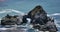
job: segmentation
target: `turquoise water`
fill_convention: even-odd
[[[20,15],[19,12],[25,13],[27,13],[35,7],[35,6],[40,5],[42,6],[44,10],[49,14],[47,15],[51,15],[49,16],[52,17],[55,19],[55,23],[59,25],[57,25],[59,28],[57,28],[60,30],[59,27],[60,24],[60,0],[4,0],[2,1],[0,0],[0,18],[4,17],[6,14],[10,14],[13,15],[17,14]],[[16,12],[17,10],[18,12]],[[14,13],[14,11],[15,11],[15,12]]]

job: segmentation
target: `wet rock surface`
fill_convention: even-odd
[[[28,14],[23,16],[22,21],[21,23],[18,17],[17,19],[18,16],[11,16],[7,15],[6,17],[1,20],[1,25],[11,25],[18,24],[19,21],[19,25],[21,25],[25,23],[25,24],[28,23],[29,19],[28,21],[27,18],[31,19],[30,23],[33,27],[31,28],[38,29],[40,31],[58,31],[58,28],[57,30],[56,26],[54,22],[54,19],[51,18],[47,16],[47,14],[44,9],[40,6],[36,6],[35,8],[31,10]],[[18,28],[18,30],[19,30],[19,29]]]

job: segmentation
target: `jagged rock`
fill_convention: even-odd
[[[27,23],[27,19],[25,18],[28,18],[28,15],[24,15],[22,19],[23,22],[20,24]]]
[[[34,21],[33,21],[34,19],[36,23],[41,23],[42,24],[41,20],[42,21],[45,23],[47,22],[47,14],[43,9],[41,6],[37,6],[29,12],[28,15],[32,20],[32,24]]]
[[[51,18],[47,16],[47,14],[43,9],[41,6],[37,6],[29,12],[28,15],[25,15],[23,16],[21,24],[26,23],[28,22],[27,18],[31,19],[30,25],[31,24],[34,26],[32,28],[44,31],[49,30],[47,31],[57,31],[56,25],[54,23],[54,19]],[[12,25],[13,24],[17,24],[19,20],[19,18],[16,18],[19,16],[13,16],[7,15],[6,17],[2,18],[1,23],[3,25],[8,25],[6,24]],[[52,29],[53,30],[51,30],[51,29]]]
[[[40,6],[36,6],[35,8],[31,10],[28,14],[31,18],[33,16],[37,13],[42,13],[46,15],[48,14],[43,10],[44,9]]]
[[[47,16],[47,13],[43,9],[41,6],[36,6],[35,8],[28,13],[28,15],[32,19],[31,24],[33,24],[33,28],[38,29],[38,30],[42,30],[43,31],[43,30],[48,30],[49,32],[50,30],[47,29],[50,29],[50,25],[52,23],[52,26],[51,27],[54,26],[54,27],[52,28],[54,30],[55,29],[55,31],[57,31],[57,29],[54,23],[54,19],[53,19]],[[47,25],[46,23],[48,23],[50,21],[49,26],[48,26],[49,28],[45,27]],[[35,24],[39,24],[39,25],[35,25]],[[43,27],[41,28],[41,27]],[[54,25],[53,24],[54,24]],[[42,26],[43,25],[43,26]]]
[[[42,21],[45,23],[47,22],[47,14],[43,9],[41,6],[37,6],[29,12],[28,15],[24,15],[22,20],[24,20],[22,21],[26,23],[27,22],[26,18],[31,18],[31,23],[38,23],[42,24],[41,20]]]
[[[13,16],[8,15],[4,17],[3,17],[1,21],[1,25],[13,25],[18,23],[19,21],[18,17],[17,19],[18,16],[17,15]]]

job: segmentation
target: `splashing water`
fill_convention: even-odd
[[[14,12],[14,13],[17,13],[18,15],[25,15],[25,13],[22,12],[17,10],[14,10],[14,9],[7,9],[0,11],[0,15],[2,14],[8,14]],[[47,16],[49,16],[49,17],[60,16],[60,13],[53,13],[53,14],[48,14]],[[60,28],[60,24],[58,24],[58,20],[54,19],[55,20],[55,24],[56,24],[57,28]],[[27,18],[28,21],[25,27],[30,25],[29,25],[31,20],[31,19]],[[5,29],[4,27],[3,29]],[[0,21],[1,24],[1,21]],[[1,20],[1,18],[0,19]],[[1,16],[0,16],[1,17]]]

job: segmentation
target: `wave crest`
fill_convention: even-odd
[[[24,15],[24,13],[20,11],[12,9],[6,9],[1,11],[0,10],[0,14],[7,13],[9,13],[14,12],[19,14]]]
[[[60,13],[52,13],[54,14],[49,14],[46,16],[55,16],[59,15],[60,17]]]

